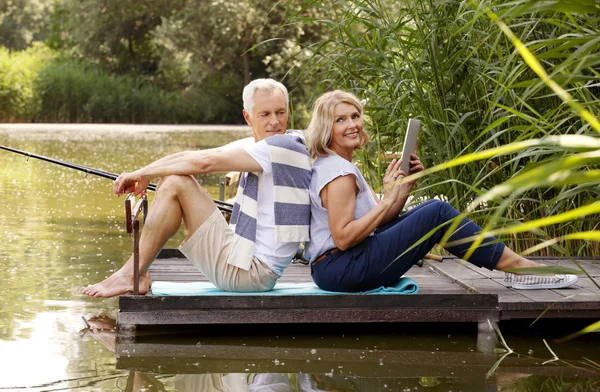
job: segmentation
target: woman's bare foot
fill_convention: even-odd
[[[81,290],[83,294],[97,298],[108,298],[124,294],[133,292],[133,274],[125,272],[123,267],[101,282],[87,287]],[[149,289],[150,283],[150,278],[149,271],[143,274],[140,274],[139,285],[139,294],[143,295],[146,294]]]
[[[539,263],[535,262],[525,258],[517,254],[513,251],[507,247],[505,247],[495,268],[497,270],[503,271],[508,269],[519,268],[544,267],[546,265]]]

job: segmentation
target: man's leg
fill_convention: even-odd
[[[140,284],[139,288],[141,294],[147,293],[150,281],[148,270],[155,258],[169,238],[176,233],[183,219],[188,237],[192,235],[211,214],[217,207],[210,196],[198,183],[192,176],[169,176],[161,179],[140,238]],[[116,296],[133,290],[133,254],[122,268],[100,283],[83,288],[82,293],[93,297],[104,298]]]

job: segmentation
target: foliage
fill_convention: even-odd
[[[0,2],[0,45],[12,50],[24,50],[30,46],[34,41],[41,41],[45,38],[47,25],[53,0],[9,0]]]
[[[318,74],[322,82],[318,92],[335,87],[352,90],[365,100],[374,142],[358,158],[371,183],[377,185],[385,165],[380,159],[385,151],[399,151],[408,118],[417,117],[423,122],[418,154],[427,166],[448,162],[459,156],[548,136],[583,135],[597,136],[590,128],[590,124],[564,103],[561,95],[552,92],[523,59],[511,41],[484,11],[492,8],[547,70],[549,77],[564,88],[582,108],[594,112],[600,91],[597,80],[600,70],[600,8],[592,1],[578,1],[568,14],[555,2],[537,4],[527,1],[487,1],[476,4],[460,1],[409,0],[399,3],[388,0],[319,0],[318,6],[329,11],[326,18],[302,19],[308,29],[313,25],[328,25],[330,38],[313,47],[311,60],[304,68],[305,74]],[[590,181],[548,181],[554,173],[582,177],[599,163],[597,156],[571,165],[569,159],[582,151],[560,145],[534,145],[506,154],[493,155],[482,160],[468,159],[422,178],[415,199],[437,197],[447,200],[464,210],[485,193],[480,209],[471,213],[488,229],[527,219],[538,220],[591,203],[599,198],[598,179]],[[556,238],[569,233],[597,230],[600,218],[597,213],[520,234],[510,245],[521,250],[533,245],[526,237]],[[598,254],[598,242],[579,240],[564,244],[571,253],[577,256]],[[490,195],[487,190],[502,188],[499,184],[518,175],[522,182],[508,186],[509,193]],[[555,250],[561,251],[559,244],[552,244]]]
[[[25,121],[48,122],[165,123],[197,123],[216,122],[227,123],[233,110],[240,110],[240,99],[232,100],[231,87],[238,80],[224,75],[215,75],[205,82],[215,95],[202,94],[195,92],[164,91],[144,78],[134,75],[110,75],[95,65],[67,58],[39,43],[23,52],[12,52],[0,47],[0,121],[5,122]]]
[[[47,44],[56,49],[66,49],[70,55],[98,65],[107,72],[121,74],[130,72],[151,77],[156,73],[159,60],[156,46],[151,37],[152,31],[161,24],[162,18],[167,17],[176,9],[181,9],[186,2],[166,0],[146,1],[129,1],[109,0],[101,2],[94,0],[62,0],[55,3],[50,20],[50,32]]]
[[[283,81],[291,91],[292,125],[297,127],[305,124],[308,112],[301,103],[311,89],[312,81],[295,79],[296,71],[306,55],[302,45],[310,45],[319,40],[325,29],[319,27],[305,31],[300,24],[280,28],[293,15],[297,17],[318,17],[322,11],[315,7],[305,7],[303,0],[270,0],[261,2],[224,0],[201,2],[186,0],[161,0],[136,2],[83,0],[11,0],[0,12],[0,43],[12,50],[24,49],[34,40],[44,40],[49,47],[59,52],[63,58],[74,60],[63,70],[71,72],[87,72],[86,81],[94,74],[101,79],[105,76],[116,77],[123,76],[165,94],[176,93],[195,103],[182,105],[193,111],[178,117],[168,116],[157,121],[242,123],[241,106],[241,90],[253,78],[272,77]],[[93,118],[97,121],[122,121],[123,113],[114,118],[107,114],[117,112],[116,108],[107,111],[106,115],[80,115],[88,110],[82,106],[82,101],[62,102],[66,99],[95,94],[81,91],[68,94],[62,92],[61,102],[80,114],[72,115],[45,112],[40,118],[73,119]],[[135,114],[130,117],[143,122],[153,121]],[[12,118],[26,119],[22,113],[11,113]],[[29,37],[20,40],[18,44],[11,41],[20,35]],[[114,98],[114,93],[100,100],[107,102]],[[75,71],[78,63],[87,69]],[[51,76],[53,68],[43,75]],[[46,97],[53,92],[45,90]]]
[[[139,77],[131,75],[111,76],[95,66],[64,58],[58,58],[40,71],[35,88],[36,94],[39,100],[39,110],[33,118],[40,122],[55,122],[150,123],[191,123],[203,121],[207,111],[198,102],[178,92],[166,92]]]
[[[307,31],[299,25],[281,29],[281,25],[292,15],[317,16],[319,11],[313,7],[303,8],[303,0],[269,1],[258,2],[247,0],[238,1],[224,0],[197,3],[192,7],[185,7],[174,13],[152,32],[160,55],[159,69],[166,85],[193,90],[201,90],[203,95],[210,93],[205,83],[216,75],[226,75],[231,82],[230,96],[239,101],[243,87],[253,79],[263,77],[272,77],[283,81],[292,93],[293,102],[302,102],[306,91],[310,91],[310,82],[293,79],[294,68],[301,64],[296,57],[302,52],[302,44],[307,45],[319,37],[324,29],[320,28]],[[235,105],[235,114],[240,117],[240,105]],[[232,83],[237,76],[237,83]]]
[[[57,55],[42,44],[36,44],[25,51],[12,53],[5,48],[0,47],[0,122],[6,122],[31,118],[37,110],[39,106],[39,100],[34,91],[35,82],[38,72],[50,61]]]

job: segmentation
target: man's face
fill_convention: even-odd
[[[245,110],[243,113],[247,122],[252,128],[255,140],[258,141],[270,136],[277,134],[283,134],[287,131],[288,113],[286,106],[285,97],[281,90],[276,89],[272,92],[256,91],[254,95],[254,105],[251,118]]]

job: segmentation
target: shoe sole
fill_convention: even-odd
[[[529,289],[555,289],[568,287],[578,282],[578,277],[574,277],[576,278],[574,280],[557,284],[531,284],[527,285],[515,284],[513,282],[512,287],[514,289],[526,290]]]

